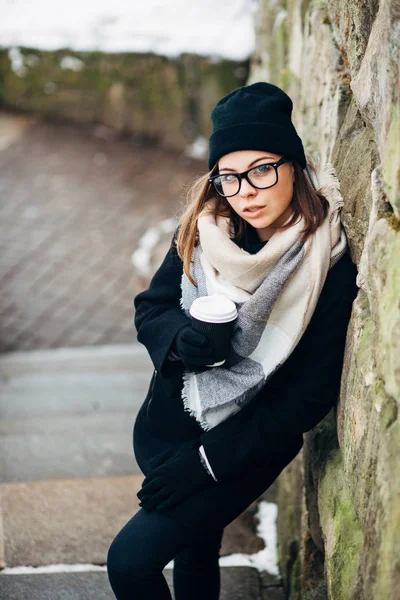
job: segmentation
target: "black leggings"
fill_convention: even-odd
[[[150,512],[140,509],[121,530],[114,539],[108,551],[107,566],[109,580],[117,600],[171,600],[171,595],[162,571],[169,561],[174,560],[173,580],[175,600],[218,600],[220,592],[219,554],[223,533],[223,529],[207,537],[195,540],[190,534],[172,519],[156,512]]]

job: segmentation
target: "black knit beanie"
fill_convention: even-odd
[[[291,120],[291,116],[293,104],[289,96],[277,86],[266,82],[258,82],[253,84],[237,88],[227,95],[220,99],[211,112],[211,118],[213,125],[213,131],[209,140],[209,151],[208,166],[210,171],[222,155],[239,150],[262,150],[284,155],[287,158],[296,160],[303,169],[307,166],[303,145]]]

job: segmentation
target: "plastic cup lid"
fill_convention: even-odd
[[[204,321],[212,323],[225,323],[234,320],[237,316],[237,310],[235,304],[226,296],[222,294],[211,294],[213,295],[199,297],[194,300],[189,311],[191,316],[201,321]]]

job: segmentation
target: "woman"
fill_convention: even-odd
[[[341,198],[335,178],[328,168],[319,175],[327,181],[322,192],[313,188],[302,144],[291,121],[292,101],[278,86],[260,82],[234,90],[218,102],[211,114],[214,129],[209,142],[209,172],[193,186],[191,199],[166,256],[147,289],[135,298],[137,339],[146,346],[154,365],[154,374],[134,427],[135,458],[146,476],[139,494],[141,508],[114,539],[108,554],[109,580],[117,599],[171,599],[162,569],[174,558],[173,584],[176,600],[218,599],[220,590],[219,553],[224,528],[271,485],[285,466],[299,453],[303,443],[302,433],[314,427],[333,407],[339,392],[347,327],[356,293],[356,269],[347,251],[346,238],[340,222]],[[217,292],[226,294],[236,304],[239,314],[233,334],[230,353],[224,365],[213,368],[206,367],[215,361],[214,348],[207,338],[192,329],[188,309],[193,298]]]

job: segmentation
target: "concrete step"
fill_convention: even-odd
[[[143,345],[130,345],[59,349],[48,351],[20,352],[0,355],[0,481],[24,481],[62,478],[122,475],[138,471],[134,462],[132,446],[132,431],[137,412],[145,397],[152,370],[152,366]]]
[[[139,373],[141,369],[149,368],[150,362],[144,346],[138,343],[125,344],[94,346],[57,348],[53,349],[4,353],[1,355],[0,366],[0,375],[5,376],[24,375],[30,373],[68,372],[109,371],[117,371],[134,369]]]
[[[2,600],[115,600],[115,597],[109,585],[107,574],[103,572],[85,572],[83,573],[66,573],[19,575],[0,575],[0,596]],[[257,570],[249,567],[227,567],[221,569],[221,591],[220,600],[284,600],[284,595],[281,587],[262,588]],[[164,574],[173,596],[172,581],[172,569],[165,569]]]
[[[143,480],[143,474],[119,477],[25,482],[21,483],[6,483],[0,485],[0,567],[35,566],[58,564],[105,564],[107,551],[114,536],[139,508],[137,495]],[[253,503],[245,512],[225,529],[221,552],[221,556],[231,555],[236,553],[253,554],[261,550],[264,545],[261,539],[254,534],[254,514],[257,503]]]
[[[3,547],[0,553],[3,557],[2,566],[33,566],[63,563],[71,564],[80,563],[105,564],[107,550],[114,536],[139,508],[136,494],[139,490],[143,479],[142,475],[77,480],[64,480],[38,481],[26,483],[7,483],[0,486],[3,531],[0,541]]]
[[[53,418],[45,417],[28,420],[9,420],[2,423],[2,428],[8,429],[7,433],[3,432],[0,438],[0,480],[10,482],[81,477],[123,475],[127,473],[139,473],[140,471],[134,459],[132,443],[133,424],[137,414],[136,410],[111,415],[101,414],[96,415],[68,416]]]

